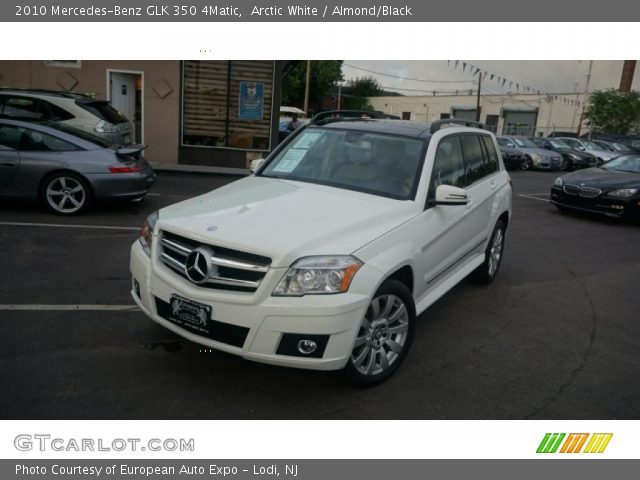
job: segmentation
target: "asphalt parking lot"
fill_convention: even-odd
[[[547,201],[554,172],[513,172],[514,216],[508,231],[505,257],[496,282],[483,288],[465,280],[429,309],[419,320],[412,349],[401,369],[388,382],[370,389],[353,389],[339,374],[270,367],[219,352],[201,353],[200,348],[157,325],[132,306],[128,265],[129,248],[148,212],[220,186],[235,177],[161,173],[152,194],[139,204],[107,206],[74,218],[58,218],[32,205],[0,203],[0,392],[0,416],[5,419],[339,419],[640,419],[640,296],[637,289],[640,276],[640,227],[612,220],[560,213]],[[89,310],[72,310],[80,305],[95,305]]]

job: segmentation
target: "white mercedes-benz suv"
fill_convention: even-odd
[[[386,119],[338,117],[331,113],[320,115],[294,133],[247,177],[195,198],[161,209],[149,217],[131,251],[132,294],[139,307],[156,322],[193,342],[258,361],[277,365],[322,370],[343,370],[352,382],[368,386],[385,380],[400,366],[411,345],[417,316],[470,273],[482,283],[492,282],[499,268],[511,212],[511,186],[494,135],[473,122],[446,119],[429,124]]]

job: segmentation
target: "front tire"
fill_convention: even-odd
[[[485,252],[485,260],[472,274],[473,279],[482,284],[488,284],[494,281],[500,267],[503,255],[505,235],[506,233],[506,225],[503,220],[499,220],[496,225],[490,239]]]
[[[415,327],[415,307],[411,294],[405,285],[398,281],[392,279],[384,282],[375,294],[365,314],[355,340],[353,348],[344,372],[350,382],[359,386],[373,386],[386,380],[397,370],[407,354],[413,339]]]
[[[532,158],[526,157],[525,158],[522,162],[520,168],[522,170],[529,170],[533,168],[533,163],[531,159]]]
[[[41,193],[41,199],[45,206],[52,212],[59,215],[74,215],[82,212],[91,204],[91,191],[86,181],[79,175],[69,172],[61,172],[53,175],[46,179],[43,185]]]

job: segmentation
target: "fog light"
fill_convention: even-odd
[[[133,281],[133,285],[134,291],[137,297],[140,298],[141,298],[140,291],[140,286],[138,281],[134,278]]]
[[[298,351],[302,354],[307,355],[311,354],[316,351],[317,347],[317,346],[316,342],[311,340],[303,339],[298,342],[297,347]]]

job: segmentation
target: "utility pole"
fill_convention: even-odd
[[[622,74],[620,83],[619,92],[630,92],[632,84],[636,65],[636,60],[625,60],[623,66]]]
[[[582,102],[582,111],[581,113],[577,131],[577,136],[580,137],[584,116],[588,95],[593,64],[593,60],[591,60],[589,64],[588,72],[586,78],[585,91]],[[589,133],[591,134],[591,130]]]
[[[476,121],[479,122],[480,120],[480,100],[481,90],[482,72],[478,72],[478,89],[477,93],[476,110]]]
[[[308,115],[309,92],[310,87],[311,61],[307,60],[306,80],[305,89],[304,110],[306,115],[307,114]]]

